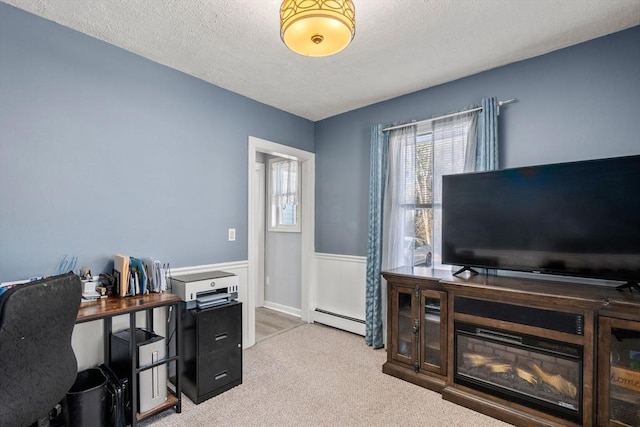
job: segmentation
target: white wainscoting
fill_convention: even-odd
[[[310,321],[324,324],[364,336],[365,326],[366,257],[350,256],[335,254],[315,253],[314,258],[315,276],[310,290]],[[243,302],[243,347],[247,348],[255,343],[255,310],[248,310],[248,261],[235,262],[176,268],[171,269],[172,274],[182,274],[221,270],[236,274],[239,279],[239,300]],[[97,366],[103,362],[103,328],[102,321],[94,321],[76,325],[72,338],[72,345],[77,356],[79,370]],[[154,329],[159,335],[166,336],[166,308],[159,308],[154,311]],[[113,332],[128,328],[128,314],[113,319]],[[301,316],[299,309],[266,303],[270,308],[294,315]],[[145,325],[145,313],[138,313],[136,320],[138,325]]]
[[[337,254],[315,253],[316,273],[312,310],[310,314],[312,321],[324,324],[364,336],[365,332],[366,257],[341,255]]]
[[[92,321],[76,325],[72,335],[72,344],[78,363],[78,371],[97,366],[103,362],[103,321]],[[254,344],[255,338],[255,322],[253,313],[249,313],[247,305],[247,275],[248,265],[247,261],[205,265],[171,269],[171,275],[222,270],[237,275],[239,279],[239,300],[243,302],[243,348]],[[166,331],[167,307],[154,309],[154,330],[157,334],[166,337]],[[113,333],[129,328],[129,314],[113,317],[112,327]],[[144,311],[136,314],[136,323],[138,327],[145,326],[146,317]]]

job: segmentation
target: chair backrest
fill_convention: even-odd
[[[48,278],[22,285],[18,285],[0,294],[0,424],[11,426],[28,426],[47,414],[64,396],[73,384],[77,374],[77,361],[71,345],[71,338],[81,300],[82,286],[79,277],[71,273]]]

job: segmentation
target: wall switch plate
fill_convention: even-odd
[[[228,240],[231,241],[235,241],[236,239],[236,232],[235,228],[229,228],[228,231]]]

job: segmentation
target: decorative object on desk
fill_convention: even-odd
[[[81,279],[84,280],[91,280],[92,278],[91,272],[88,266],[84,266],[80,275]]]
[[[83,287],[82,296],[83,300],[94,300],[100,298],[101,294],[96,291],[96,286],[100,283],[96,280],[82,280]]]
[[[117,292],[116,291],[116,285],[117,283],[116,278],[114,275],[106,273],[100,273],[99,278],[100,287],[106,288],[106,296],[116,296]]]
[[[66,253],[59,262],[56,269],[56,275],[60,275],[66,273],[74,271],[77,263],[77,256],[72,256],[68,258],[68,256]]]

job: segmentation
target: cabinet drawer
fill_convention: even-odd
[[[242,348],[237,346],[236,347],[222,350],[215,351],[204,356],[198,358],[199,373],[198,371],[198,382],[199,394],[204,394],[208,393],[242,377]]]
[[[234,347],[242,343],[242,317],[241,304],[234,304],[203,310],[198,313],[198,355],[201,356],[220,349]]]

